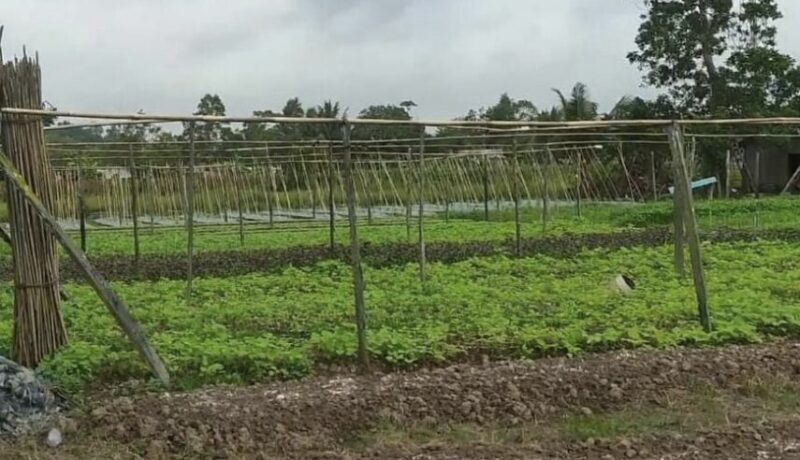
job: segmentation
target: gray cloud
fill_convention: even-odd
[[[190,113],[204,92],[219,93],[231,114],[244,115],[261,108],[280,109],[287,98],[297,96],[308,106],[329,98],[340,101],[353,114],[370,103],[394,103],[413,98],[419,105],[416,115],[425,118],[450,118],[495,101],[501,92],[531,100],[543,109],[557,102],[550,88],[568,89],[578,80],[586,83],[605,111],[623,94],[653,95],[653,89],[640,88],[641,73],[627,62],[624,55],[635,47],[633,41],[643,9],[639,0],[269,0],[192,0],[113,2],[94,0],[51,2],[40,0],[1,0],[0,20],[6,27],[3,48],[7,58],[21,51],[23,43],[40,53],[43,68],[45,97],[63,109],[117,112]],[[782,50],[800,57],[800,30],[792,26],[800,21],[800,2],[779,0],[785,16],[779,25]]]

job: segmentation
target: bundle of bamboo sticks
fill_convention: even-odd
[[[9,183],[8,191],[10,223],[14,264],[14,326],[12,350],[13,358],[23,366],[34,367],[43,359],[67,343],[67,335],[60,308],[58,256],[56,240],[45,222],[31,205],[27,203],[22,193]],[[54,174],[46,155],[42,122],[42,118],[13,114],[4,114],[0,125],[3,150],[44,204],[50,210],[55,203],[54,190]],[[41,108],[41,74],[38,60],[26,57],[3,64],[0,54],[0,106],[7,107]]]

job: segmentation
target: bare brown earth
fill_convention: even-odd
[[[54,451],[35,438],[0,447],[0,458],[153,458],[421,459],[614,459],[637,458],[668,459],[800,459],[800,342],[779,342],[766,345],[667,351],[626,351],[580,357],[462,365],[404,373],[317,377],[297,382],[285,382],[243,387],[218,387],[185,393],[140,393],[119,389],[90,397],[86,410],[76,411],[74,423],[64,423],[66,443]]]

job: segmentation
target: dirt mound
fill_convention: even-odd
[[[505,428],[537,426],[540,430],[565,417],[589,417],[638,404],[663,405],[671,390],[693,388],[699,385],[736,391],[753,379],[782,376],[791,381],[800,371],[800,343],[782,343],[770,345],[662,352],[623,352],[588,356],[584,359],[559,358],[536,361],[491,363],[483,366],[462,365],[403,374],[329,378],[238,388],[217,388],[182,394],[168,394],[110,398],[99,401],[84,422],[117,442],[139,444],[143,451],[197,455],[263,455],[296,458],[409,458],[409,451],[421,458],[467,458],[632,458],[659,450],[681,452],[696,449],[700,456],[682,456],[673,458],[714,458],[701,455],[744,440],[737,428],[697,435],[698,441],[655,435],[640,441],[624,440],[621,455],[619,441],[587,440],[576,442],[545,439],[535,447],[520,444],[513,448],[488,446],[483,457],[480,445],[461,451],[462,447],[420,447],[419,442],[399,453],[390,445],[351,450],[357,435],[384,426],[500,426]],[[755,429],[751,441],[769,445],[769,437]],[[773,450],[788,447],[778,440]],[[776,425],[775,430],[795,429]]]

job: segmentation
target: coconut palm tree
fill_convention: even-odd
[[[598,105],[590,99],[588,88],[584,83],[578,82],[572,88],[569,99],[558,89],[553,88],[553,91],[558,95],[561,105],[562,119],[567,121],[586,120],[591,120],[597,117]]]

